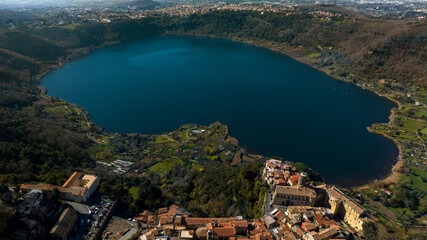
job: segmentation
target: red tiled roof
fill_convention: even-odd
[[[21,189],[26,190],[31,190],[36,189],[44,191],[51,191],[56,188],[60,188],[61,187],[49,184],[22,184],[20,187]]]
[[[247,228],[248,226],[248,221],[246,220],[235,220],[237,221],[232,221],[232,225],[236,227],[243,228]]]
[[[72,187],[75,183],[82,175],[82,173],[80,172],[74,172],[70,177],[62,186],[62,187],[67,188]]]
[[[314,223],[308,222],[303,222],[301,226],[305,231],[311,231],[316,229],[316,227]]]
[[[212,218],[200,218],[189,217],[185,218],[185,221],[187,225],[205,225],[209,223],[214,221],[214,219]]]
[[[156,217],[153,215],[149,216],[148,217],[147,223],[155,223],[156,221]]]
[[[304,234],[304,231],[299,227],[296,228],[296,232],[301,238]]]
[[[236,235],[236,230],[231,224],[231,222],[223,222],[217,223],[219,222],[212,222],[214,223],[210,223],[206,224],[206,228],[209,230],[212,230],[213,235],[217,235],[219,237],[231,237]]]
[[[150,215],[151,217],[153,214],[152,212],[148,210],[144,210],[141,214],[140,212],[135,218],[134,216],[134,220],[138,221],[147,222]]]
[[[159,214],[167,213],[168,211],[167,207],[163,207],[165,208],[159,208],[158,210]]]
[[[322,216],[318,215],[314,215],[313,219],[316,221],[317,221],[318,224],[322,226],[326,224],[326,221]]]
[[[289,181],[293,182],[291,183],[293,184],[297,184],[298,183],[299,175],[297,174],[292,176],[289,178]]]
[[[335,225],[336,223],[336,221],[332,219],[333,220],[327,220],[325,223],[327,227],[332,226],[330,225]]]
[[[235,236],[236,232],[235,233],[235,228],[231,227],[225,227],[221,228],[214,228],[213,230],[213,234],[218,236],[219,237],[230,237]]]
[[[331,225],[332,228],[333,226],[336,230],[340,230],[340,227],[337,225]]]
[[[277,220],[281,220],[282,219],[286,216],[282,211],[278,210],[274,215],[274,216]]]

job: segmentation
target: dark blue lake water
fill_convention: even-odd
[[[347,185],[367,183],[388,173],[399,152],[393,142],[381,136],[370,133],[365,128],[373,123],[387,122],[394,103],[353,85],[336,80],[310,67],[281,54],[265,49],[220,39],[181,37],[167,37],[127,44],[98,51],[84,58],[68,63],[61,69],[53,71],[43,79],[41,85],[47,87],[49,95],[61,98],[85,108],[95,123],[113,132],[130,133],[158,134],[173,131],[183,124],[192,123],[206,125],[218,121],[228,125],[232,136],[238,139],[241,145],[251,152],[268,156],[280,156],[287,160],[303,162],[326,178],[328,183]]]

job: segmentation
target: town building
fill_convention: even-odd
[[[308,186],[277,186],[273,194],[273,204],[279,205],[290,206],[314,206],[317,196],[316,191],[312,188]]]
[[[59,191],[59,198],[72,201],[79,202],[85,202],[94,192],[98,188],[99,184],[99,180],[96,176],[92,175],[87,175],[80,172],[74,172],[70,178],[61,186],[59,186],[48,184],[38,183],[40,184],[24,184],[20,186],[21,190],[30,190],[53,191],[56,189]]]
[[[134,216],[133,220],[145,223],[148,223],[150,219],[150,217],[154,215],[153,212],[152,212],[148,210],[144,210],[143,212],[139,214],[135,217]]]
[[[231,237],[234,237],[236,234],[236,229],[232,226],[231,222],[222,222],[214,221],[213,223],[209,223],[205,226],[208,232],[208,238],[210,239],[227,240]]]
[[[369,220],[369,218],[365,217],[365,209],[353,200],[340,191],[334,187],[327,187],[326,191],[328,195],[328,202],[332,211],[335,216],[339,217],[349,224],[350,226],[354,228],[358,231],[363,231],[363,224]]]
[[[69,207],[62,212],[58,220],[51,230],[50,234],[53,239],[66,239],[73,228],[77,219],[77,214],[76,212],[73,208]]]

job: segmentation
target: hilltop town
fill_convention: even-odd
[[[200,217],[194,216],[188,211],[174,204],[157,209],[146,209],[131,218],[126,219],[116,216],[114,211],[117,206],[117,201],[107,196],[95,192],[100,184],[98,177],[77,172],[73,173],[67,181],[61,186],[40,183],[20,185],[20,189],[24,194],[18,201],[18,223],[29,226],[34,222],[51,219],[57,219],[50,229],[46,229],[40,224],[33,230],[45,237],[56,239],[76,239],[80,237],[84,239],[160,240],[195,239],[203,240],[214,239],[253,239],[257,240],[290,239],[318,240],[339,239],[359,239],[363,234],[364,227],[373,220],[366,215],[366,210],[355,201],[335,187],[324,184],[320,185],[314,185],[307,181],[308,177],[306,173],[297,171],[293,163],[274,159],[266,160],[262,175],[264,182],[268,184],[270,188],[265,196],[262,208],[263,213],[261,217],[254,219],[245,219],[241,216],[207,217]],[[11,235],[15,237],[27,234],[25,230],[19,227]],[[56,199],[63,200],[61,204]]]

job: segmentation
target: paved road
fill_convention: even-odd
[[[273,209],[271,204],[272,200],[272,193],[270,189],[266,194],[266,201],[264,203],[264,215],[268,215],[272,211],[275,209]]]

